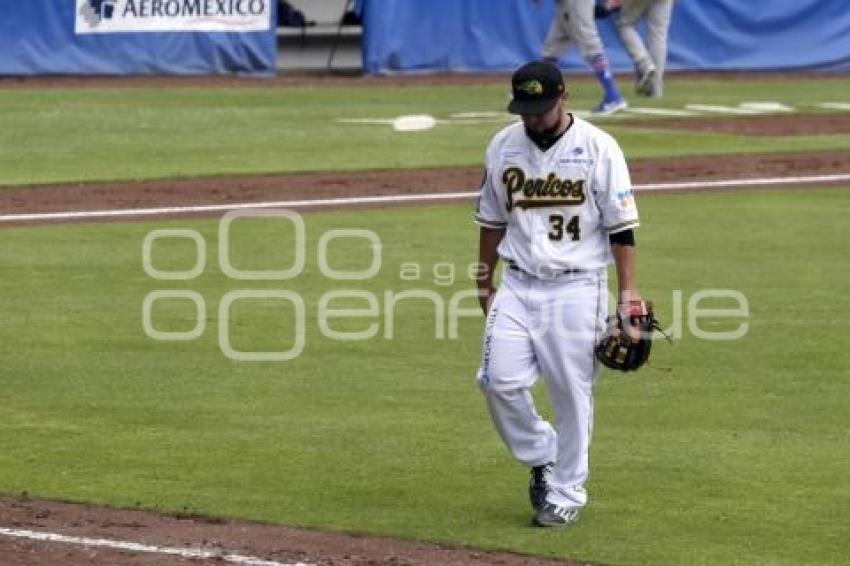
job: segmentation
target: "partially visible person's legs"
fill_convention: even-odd
[[[647,0],[625,0],[622,8],[615,20],[617,30],[623,44],[635,64],[635,91],[639,94],[649,96],[651,88],[657,76],[657,67],[650,52],[647,48],[637,30],[637,24],[647,9]]]
[[[648,50],[656,68],[656,72],[653,82],[653,89],[652,96],[662,97],[663,77],[666,65],[668,46],[668,35],[673,5],[673,0],[652,0],[649,5],[646,15],[647,27],[647,38]]]
[[[603,100],[593,111],[598,114],[610,114],[626,108],[627,104],[623,98],[618,88],[607,57],[594,17],[594,0],[561,0],[567,3],[569,18],[570,34],[579,45],[582,56],[591,66],[603,90]]]
[[[557,61],[572,48],[574,41],[570,34],[570,29],[568,8],[568,4],[567,0],[560,0],[556,7],[554,17],[550,26],[544,43],[542,55],[544,60],[557,64]]]

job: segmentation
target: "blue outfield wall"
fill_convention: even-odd
[[[114,75],[147,74],[235,74],[272,75],[276,72],[277,51],[274,21],[275,0],[224,0],[225,4],[218,4],[212,0],[0,0],[0,75],[83,74]],[[108,29],[124,10],[128,21],[135,14],[140,22],[150,13],[155,3],[162,15],[155,25],[142,22],[137,26],[167,30]],[[253,22],[212,13],[222,6],[226,9],[263,11],[261,16],[253,15]],[[176,23],[169,23],[166,8],[184,9],[188,5],[199,17],[185,18]],[[85,29],[90,23],[99,24],[98,10],[110,17],[99,29]],[[248,29],[252,31],[218,31]]]
[[[498,72],[511,70],[529,60],[539,58],[543,41],[554,13],[555,0],[363,0],[364,32],[363,57],[366,73],[468,71]],[[668,68],[676,70],[744,70],[779,69],[796,70],[814,69],[850,71],[850,0],[771,0],[764,2],[745,0],[679,0],[675,3],[670,32]],[[632,70],[632,63],[622,46],[610,19],[597,21],[613,67],[618,70]],[[586,71],[588,67],[575,49],[561,60],[563,68]]]

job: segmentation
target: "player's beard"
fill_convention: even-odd
[[[538,145],[545,145],[563,132],[566,119],[566,112],[560,111],[558,119],[552,127],[541,131],[534,131],[526,127],[525,129],[528,136]]]

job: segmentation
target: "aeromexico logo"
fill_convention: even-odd
[[[95,27],[99,25],[103,19],[111,19],[115,11],[115,2],[107,0],[87,0],[80,8],[79,12],[82,17],[90,26]]]
[[[584,187],[585,179],[561,179],[553,172],[544,178],[529,178],[523,170],[516,166],[506,168],[501,177],[507,191],[507,208],[510,212],[515,206],[521,209],[560,206],[577,206],[583,204],[586,199]]]
[[[258,31],[270,28],[271,0],[77,0],[77,15],[75,29],[77,33],[94,33],[158,31]]]

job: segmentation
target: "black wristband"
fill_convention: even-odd
[[[609,235],[609,240],[611,245],[635,246],[635,238],[633,229],[626,229]]]

